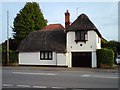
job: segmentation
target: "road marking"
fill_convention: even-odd
[[[62,87],[50,87],[53,88],[64,88]]]
[[[93,75],[85,74],[81,76],[83,77],[87,77],[100,78],[109,78],[114,79],[118,79],[120,77],[112,76],[106,76],[100,75],[102,76],[98,75]]]
[[[45,86],[32,86],[35,88],[48,88]]]
[[[84,77],[89,77],[91,75],[84,74],[86,75],[81,75]]]
[[[118,79],[118,77],[111,76],[113,77],[109,76],[94,76],[92,77],[104,78],[109,78],[114,79]]]
[[[34,75],[48,75],[53,76],[57,74],[53,73],[35,73],[23,72],[13,72],[11,73],[17,74],[21,74]]]
[[[28,85],[17,85],[17,87],[31,87]]]
[[[3,84],[3,86],[10,87],[14,85],[8,84]]]

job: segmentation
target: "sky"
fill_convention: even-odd
[[[50,2],[41,2],[37,1],[37,3],[39,3],[41,9],[44,16],[44,18],[48,20],[48,24],[60,23],[61,24],[64,26],[64,22],[65,17],[64,12],[65,14],[66,10],[69,10],[70,14],[70,21],[71,23],[74,22],[75,18],[76,20],[78,16],[83,13],[87,15],[89,18],[94,24],[105,39],[109,41],[111,40],[115,40],[118,41],[118,2],[112,2],[114,1],[108,2],[82,2],[54,2],[56,1]],[[7,11],[9,11],[9,37],[12,38],[13,32],[11,27],[13,27],[13,23],[14,19],[19,11],[23,8],[26,3],[27,2],[17,2],[11,1],[13,2],[0,2],[0,20],[1,18],[2,22],[0,22],[1,27],[2,27],[0,31],[0,36],[2,36],[0,40],[0,43],[5,41],[7,38]]]

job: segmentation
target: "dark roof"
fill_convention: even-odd
[[[80,30],[92,30],[96,31],[96,32],[101,38],[101,35],[96,27],[90,20],[87,15],[83,14],[82,14],[79,16],[78,17],[69,27],[67,31]]]
[[[61,52],[65,52],[66,46],[66,35],[63,30],[47,30],[49,31],[39,30],[41,31],[36,31],[32,32],[23,40],[22,41],[19,46],[18,49],[19,52],[28,52],[43,51],[50,51]]]
[[[60,24],[49,24],[49,25],[43,28],[42,30],[64,30],[64,27]]]

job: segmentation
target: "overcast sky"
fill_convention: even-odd
[[[83,13],[86,14],[95,25],[98,29],[99,31],[106,40],[118,40],[118,2],[38,2],[43,13],[44,17],[44,18],[48,20],[48,24],[59,23],[63,25],[64,27],[64,12],[65,14],[66,10],[69,10],[70,14],[70,21],[73,22],[77,17],[78,16]],[[0,21],[0,25],[2,24],[2,27],[0,31],[0,37],[2,33],[2,40],[1,38],[0,43],[5,41],[7,38],[6,34],[7,28],[7,21],[6,19],[7,15],[7,11],[9,11],[9,27],[10,32],[9,33],[11,38],[13,33],[11,28],[10,27],[13,27],[13,23],[14,19],[15,18],[17,13],[24,7],[25,3],[26,2],[1,2],[0,5],[0,10],[2,14],[0,14],[0,18],[2,19],[2,23]]]

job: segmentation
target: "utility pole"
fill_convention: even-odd
[[[76,8],[76,15],[78,18],[78,9],[80,8]]]
[[[76,15],[78,18],[78,14],[80,7],[77,7],[76,10]]]
[[[7,11],[7,64],[9,67],[9,11]]]

